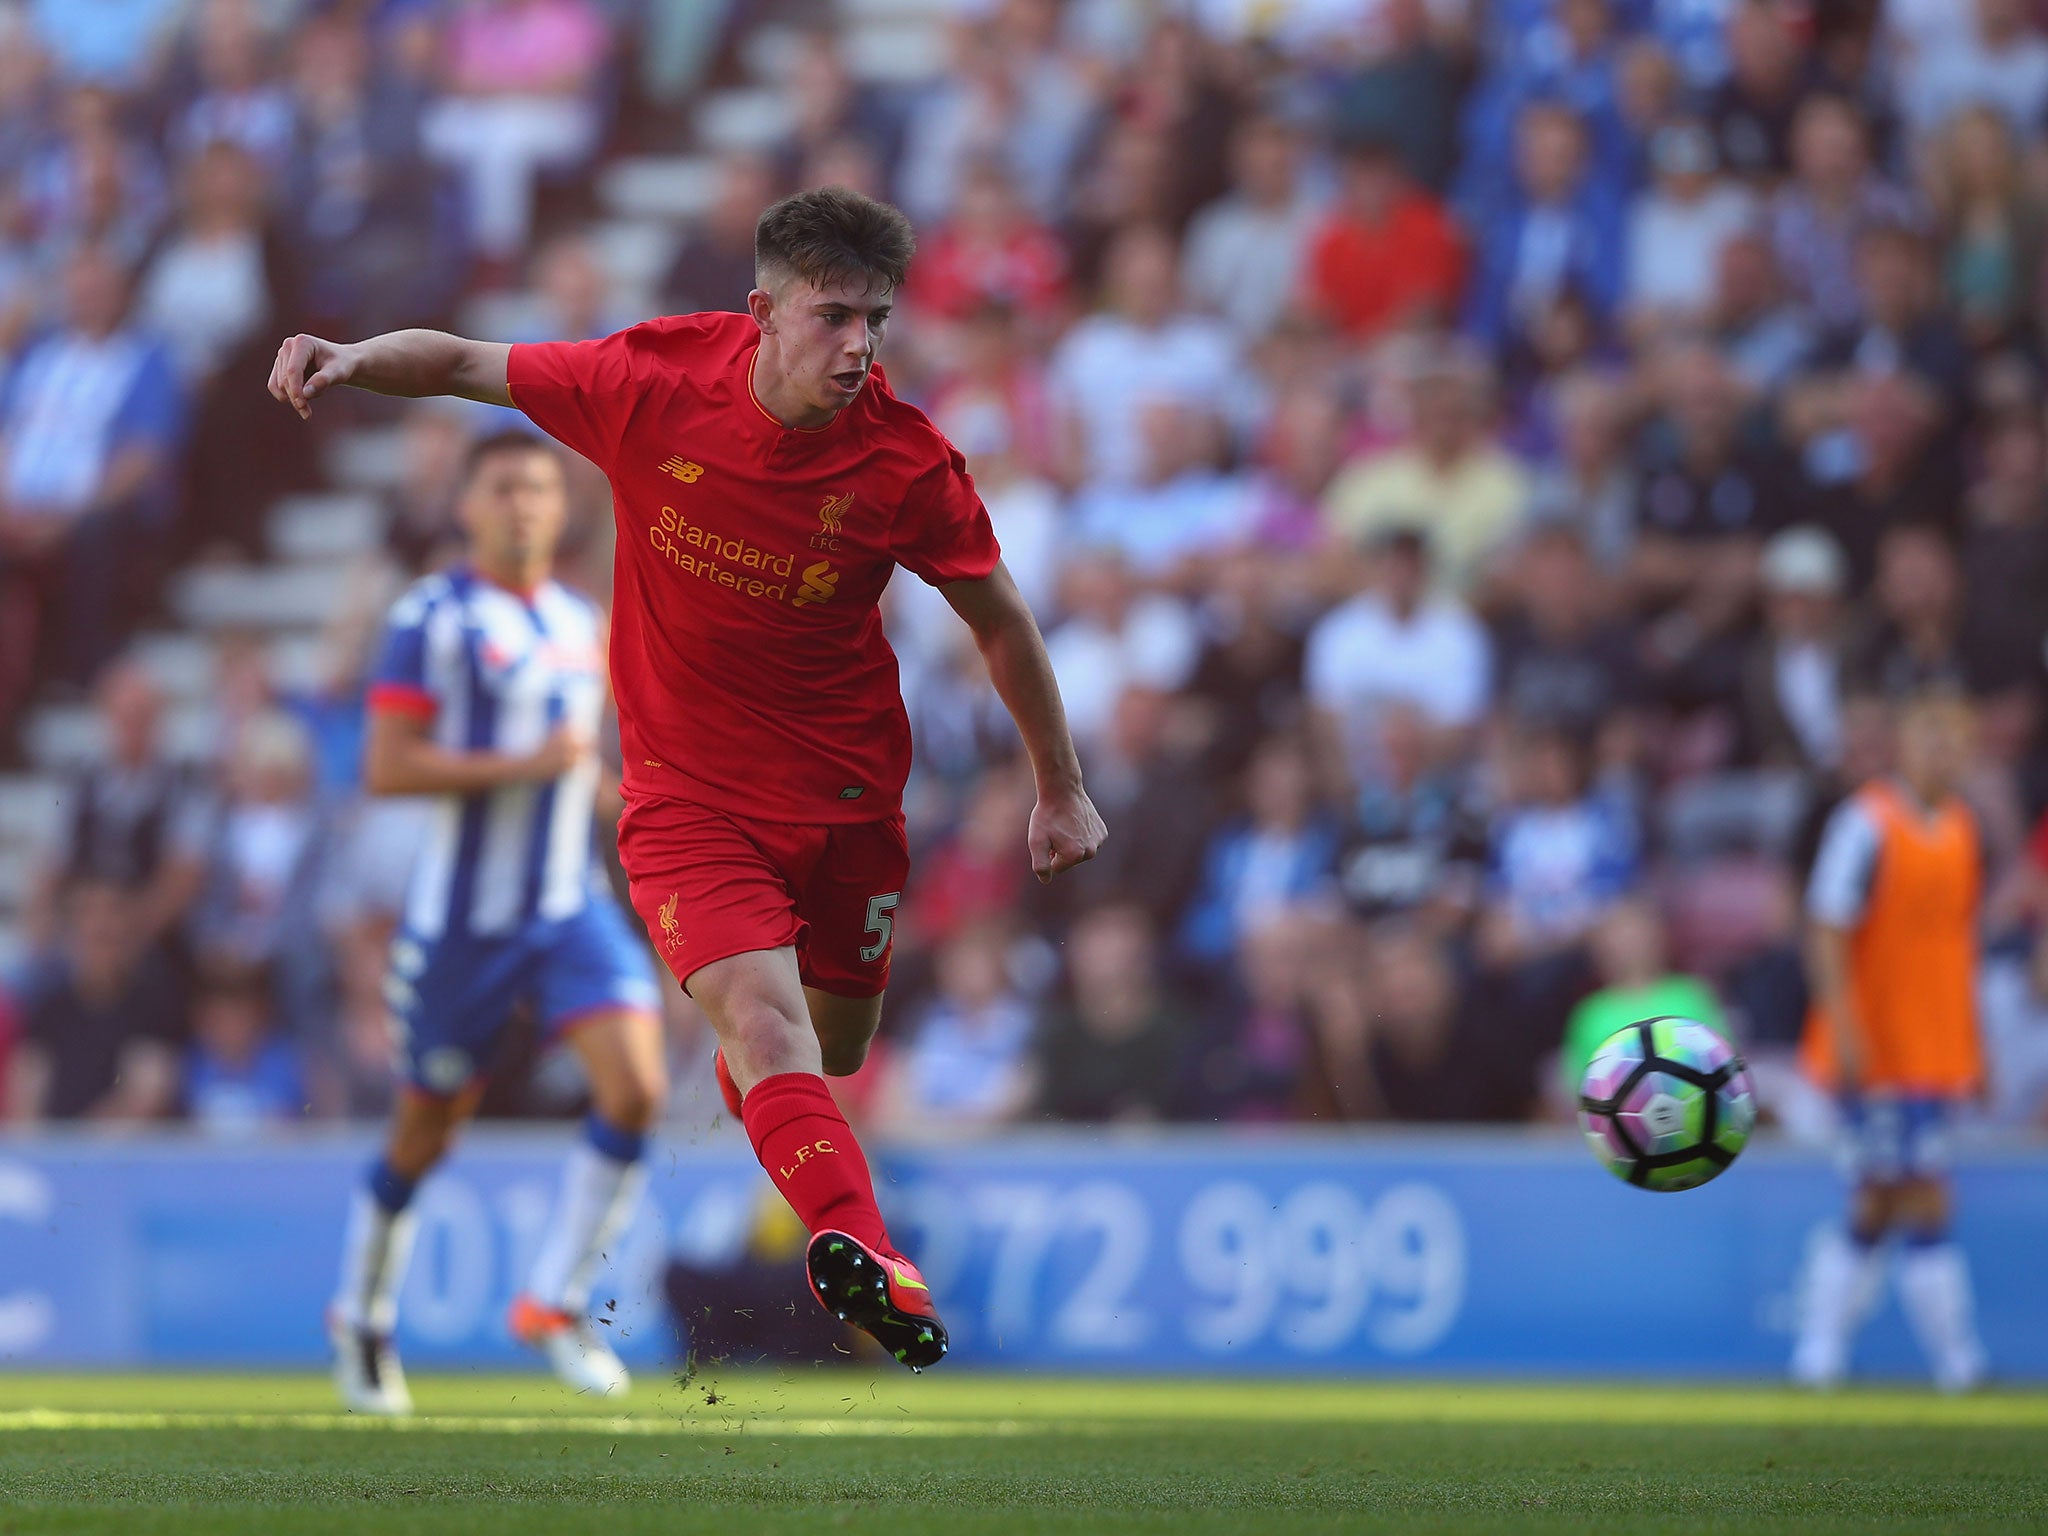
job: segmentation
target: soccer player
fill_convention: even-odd
[[[1895,1234],[1903,1245],[1897,1273],[1901,1301],[1941,1389],[1960,1392],[1978,1383],[1985,1369],[1965,1259],[1950,1235],[1951,1203],[1944,1167],[1944,1130],[1959,1102],[1981,1090],[1984,1066],[1974,1003],[1983,854],[1974,817],[1955,791],[1972,740],[1969,705],[1957,691],[1936,685],[1916,691],[1898,709],[1896,774],[1870,782],[1838,807],[1827,824],[1808,891],[1813,1006],[1802,1057],[1810,1076],[1840,1094],[1848,1129],[1855,1186],[1846,1234],[1830,1234],[1812,1255],[1792,1370],[1807,1385],[1830,1386],[1846,1375],[1851,1338],[1882,1284],[1882,1243]]]
[[[492,1047],[518,1002],[530,1003],[547,1035],[565,1038],[581,1059],[593,1102],[526,1292],[512,1303],[512,1334],[542,1352],[566,1384],[599,1395],[625,1390],[628,1373],[584,1313],[602,1255],[630,1217],[644,1180],[643,1144],[666,1093],[657,991],[646,948],[613,898],[593,857],[592,818],[601,769],[593,749],[606,695],[602,613],[550,578],[552,556],[567,513],[567,490],[560,452],[538,435],[518,430],[482,439],[470,452],[456,511],[469,540],[466,563],[419,581],[394,606],[371,688],[364,777],[372,793],[437,796],[440,804],[416,864],[386,983],[406,1080],[386,1147],[350,1210],[340,1286],[328,1320],[341,1396],[356,1411],[402,1415],[411,1403],[391,1336],[414,1224],[409,1202],[476,1105]]]
[[[1008,572],[962,457],[919,412],[894,397],[876,360],[915,242],[897,209],[841,188],[786,197],[760,216],[748,313],[664,317],[595,341],[504,346],[409,330],[346,346],[299,334],[280,347],[270,389],[302,414],[339,384],[407,397],[446,394],[514,406],[609,474],[618,531],[611,657],[626,763],[619,847],[637,909],[664,959],[718,1033],[720,1085],[768,1174],[812,1235],[806,1256],[815,1295],[913,1369],[942,1358],[947,1338],[924,1280],[889,1241],[863,1154],[823,1079],[858,1070],[877,1026],[908,859],[900,800],[909,767],[909,728],[877,602],[898,564],[939,589],[969,627],[1028,753],[1038,790],[1027,833],[1030,863],[1041,881],[1094,856],[1105,830],[1086,793],[1040,633]]]

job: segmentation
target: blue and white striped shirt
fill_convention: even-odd
[[[601,617],[594,605],[552,580],[524,596],[461,568],[421,579],[393,606],[370,690],[372,708],[413,712],[431,721],[431,739],[451,749],[527,755],[563,724],[594,736],[601,719],[605,696]],[[557,779],[440,799],[413,871],[406,913],[407,929],[418,937],[507,935],[532,921],[564,919],[583,909],[602,881],[593,856],[591,831],[599,768],[589,761]]]

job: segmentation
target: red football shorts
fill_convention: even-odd
[[[795,945],[803,985],[846,998],[878,996],[887,986],[894,915],[910,864],[902,815],[868,822],[808,826],[756,820],[676,799],[654,798],[630,801],[618,824],[618,844],[634,907],[665,963],[684,986],[695,970],[735,954]]]

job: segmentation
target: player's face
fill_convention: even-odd
[[[470,539],[473,557],[487,570],[515,574],[548,564],[567,518],[567,490],[562,468],[553,453],[524,449],[489,453],[475,466],[458,505],[458,516]]]
[[[1968,765],[1973,742],[1973,723],[1970,708],[1959,700],[1923,701],[1906,709],[1899,718],[1897,745],[1899,768],[1908,781],[1928,792],[1947,793],[1959,782]]]
[[[777,337],[776,359],[789,393],[803,405],[831,415],[856,399],[878,354],[893,305],[893,289],[868,286],[858,278],[821,287],[792,277],[769,296],[769,303],[756,311],[766,332]]]

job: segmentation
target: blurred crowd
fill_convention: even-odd
[[[1769,1109],[1795,1130],[1822,1113],[1784,1064],[1804,1019],[1801,889],[1826,810],[1888,762],[1890,700],[1917,682],[1956,680],[1977,703],[1971,798],[1990,850],[1983,994],[1997,1124],[2048,1123],[2048,416],[2048,29],[2028,0],[955,0],[938,75],[874,82],[853,69],[853,23],[827,4],[637,0],[35,0],[0,12],[0,707],[91,689],[112,745],[79,780],[29,908],[36,958],[15,985],[7,1101],[18,1116],[189,1116],[219,1126],[374,1112],[386,1101],[379,982],[416,813],[357,792],[363,663],[390,592],[452,553],[451,480],[485,409],[339,400],[320,428],[395,424],[404,448],[381,555],[353,570],[318,687],[279,688],[254,643],[224,649],[211,760],[170,761],[148,673],[119,650],[171,563],[262,552],[262,514],[279,492],[319,481],[310,435],[262,393],[263,364],[285,328],[351,337],[511,294],[522,337],[596,335],[640,317],[611,272],[590,186],[606,157],[688,150],[691,92],[739,77],[760,26],[781,26],[773,142],[717,153],[709,208],[686,226],[654,301],[670,311],[744,307],[757,211],[795,186],[841,182],[901,203],[921,245],[883,357],[891,381],[967,453],[1015,575],[1040,616],[1110,842],[1094,866],[1041,890],[1022,857],[1030,777],[968,638],[933,592],[899,579],[887,601],[919,755],[908,804],[916,853],[881,1046],[850,1094],[883,1125],[981,1127],[1037,1118],[1213,1122],[1530,1120],[1567,1111],[1574,1068],[1612,1022],[1670,1011],[1721,1022],[1760,1066]],[[609,582],[606,487],[581,476],[565,572],[598,594]],[[492,1100],[505,1113],[564,1112],[578,1091],[554,1061],[509,1060]],[[678,1063],[702,1078],[703,1030],[674,995]]]

